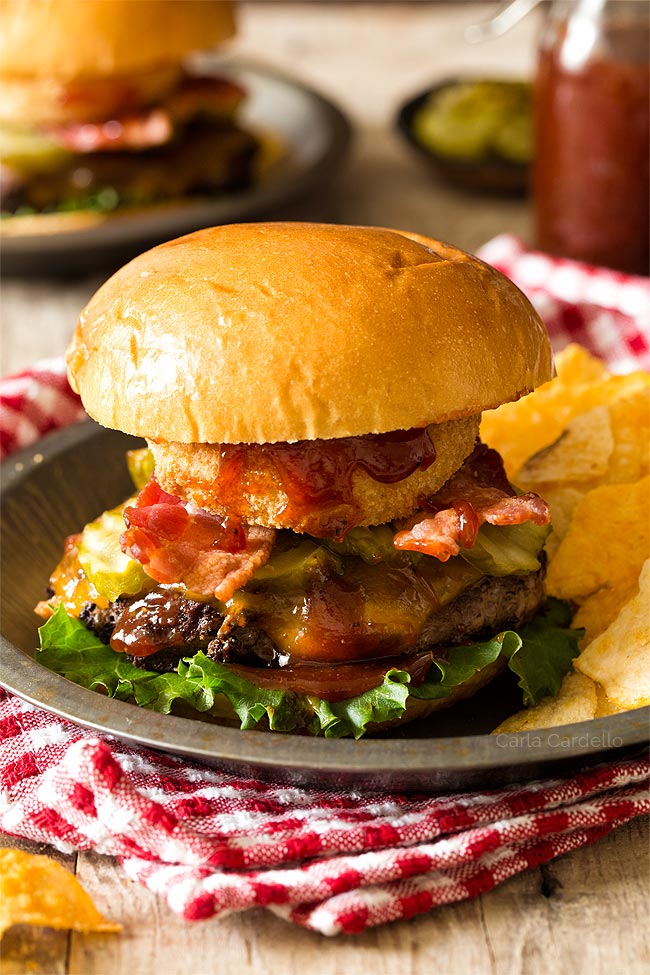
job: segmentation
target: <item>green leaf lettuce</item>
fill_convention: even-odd
[[[197,712],[223,717],[236,713],[242,729],[252,729],[260,724],[278,732],[300,731],[332,738],[351,736],[359,739],[370,726],[401,718],[410,696],[424,701],[442,698],[503,655],[509,668],[518,676],[526,706],[535,703],[544,696],[556,693],[577,652],[581,631],[569,629],[571,614],[567,605],[550,599],[545,611],[518,632],[506,631],[488,640],[446,650],[434,658],[425,682],[413,687],[408,671],[389,668],[381,684],[355,697],[335,703],[285,690],[261,688],[199,651],[182,659],[174,673],[159,674],[136,667],[101,641],[60,606],[39,630],[40,646],[34,657],[40,664],[82,686],[167,715],[176,701]]]

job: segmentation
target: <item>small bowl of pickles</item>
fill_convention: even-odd
[[[456,78],[442,81],[406,102],[400,109],[396,120],[397,128],[419,155],[427,161],[438,176],[457,186],[474,191],[519,196],[526,195],[533,150],[533,97],[531,84],[525,81],[505,79],[470,79]]]

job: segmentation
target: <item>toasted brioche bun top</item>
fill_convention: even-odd
[[[335,438],[419,427],[473,415],[525,394],[554,375],[546,329],[527,299],[507,278],[483,262],[447,244],[384,229],[303,223],[263,223],[223,226],[196,232],[147,251],[121,269],[100,288],[82,313],[68,352],[69,377],[91,415],[103,425],[157,440],[191,443],[257,443]]]
[[[232,35],[234,29],[231,3],[214,0],[0,0],[0,75],[5,76],[43,76],[61,79],[104,76],[137,72],[150,66],[177,62],[190,52],[211,47]]]

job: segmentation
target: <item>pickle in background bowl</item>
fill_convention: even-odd
[[[445,81],[413,98],[402,107],[397,120],[398,127],[413,147],[428,160],[438,175],[465,188],[490,192],[523,194],[527,187],[529,167],[533,151],[532,118],[532,87],[525,81],[486,79],[456,79]]]

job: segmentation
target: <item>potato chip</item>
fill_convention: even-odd
[[[118,932],[121,926],[106,920],[95,907],[89,895],[81,886],[74,875],[53,859],[46,856],[29,854],[15,849],[0,849],[0,938],[7,929],[16,924],[27,924],[52,928],[72,929],[83,932]]]
[[[605,363],[600,359],[592,355],[585,347],[572,342],[556,355],[555,362],[558,378],[563,385],[570,386],[592,383],[608,373]]]
[[[580,643],[583,649],[615,620],[624,604],[628,602],[637,592],[638,586],[637,582],[630,582],[629,586],[620,584],[612,588],[604,587],[583,601],[574,616],[572,626],[586,630]]]
[[[575,666],[583,673],[601,684],[606,697],[615,705],[623,709],[630,709],[650,704],[650,560],[645,563],[639,579],[639,592],[624,605],[614,622],[583,651],[575,661]]]
[[[572,484],[568,485],[545,484],[542,494],[549,505],[551,510],[552,533],[548,536],[545,547],[549,561],[554,557],[562,541],[568,532],[575,509],[584,496],[584,491]]]
[[[596,689],[597,705],[594,717],[597,718],[608,716],[612,714],[620,713],[623,709],[615,704],[608,698],[600,684],[596,684]]]
[[[502,404],[498,409],[484,412],[481,427],[482,439],[502,454],[509,477],[516,482],[519,469],[530,456],[555,442],[573,418],[598,405],[610,405],[620,399],[634,397],[641,391],[650,387],[650,378],[646,373],[636,372],[622,376],[609,374],[600,362],[578,346],[572,345],[561,352],[556,358],[557,378],[541,386],[531,394],[513,403]]]
[[[523,399],[484,414],[481,432],[483,439],[502,453],[510,479],[524,490],[537,491],[551,506],[553,531],[545,544],[549,562],[547,583],[548,593],[577,605],[572,625],[585,628],[582,653],[575,663],[580,672],[567,675],[557,699],[548,699],[504,722],[496,731],[524,730],[613,714],[650,701],[650,656],[648,634],[650,627],[650,596],[643,588],[639,593],[639,574],[650,553],[650,376],[642,371],[622,376],[609,374],[604,364],[575,344],[566,348],[556,359],[557,378]]]
[[[633,484],[600,486],[586,494],[576,507],[569,529],[549,566],[547,581],[548,590],[551,595],[581,603],[587,598],[603,590],[615,591],[620,594],[619,607],[635,587],[641,567],[650,554],[649,506],[650,476]]]
[[[516,476],[518,486],[527,489],[551,482],[576,482],[591,481],[602,476],[607,472],[614,446],[609,409],[605,406],[597,406],[574,418],[556,441],[530,457],[519,470]]]
[[[592,680],[580,673],[570,672],[564,678],[557,697],[546,697],[538,704],[523,710],[508,718],[497,727],[492,734],[508,733],[553,727],[592,719],[595,715],[597,706],[596,686]]]
[[[605,479],[606,483],[621,483],[639,480],[650,472],[650,390],[647,386],[637,390],[634,394],[612,402],[609,407],[611,427],[614,441],[614,447]]]

